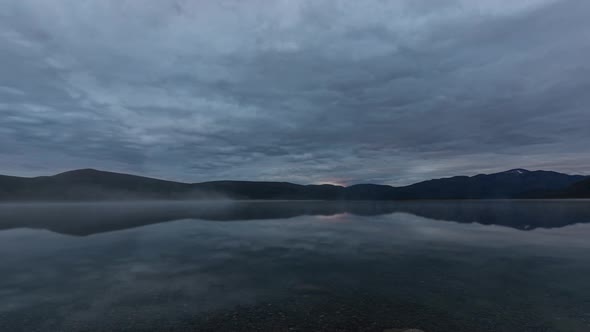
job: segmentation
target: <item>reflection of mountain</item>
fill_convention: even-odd
[[[27,228],[45,229],[60,233],[80,236],[139,227],[146,225],[184,219],[197,219],[217,221],[235,221],[291,218],[304,215],[329,216],[346,213],[363,216],[375,216],[396,213],[408,213],[426,218],[464,223],[474,223],[505,226],[521,230],[531,230],[537,228],[555,228],[580,223],[590,222],[590,202],[584,201],[539,200],[535,201],[502,201],[473,200],[469,201],[378,202],[366,202],[356,201],[348,202],[258,201],[224,202],[218,201],[186,202],[97,203],[52,204],[23,204],[5,205],[0,207],[0,229]]]
[[[556,195],[541,195],[538,193],[561,191],[586,178],[582,176],[543,171],[530,171],[519,169],[493,174],[482,174],[470,177],[460,176],[426,181],[403,187],[395,187],[384,185],[362,184],[345,187],[330,185],[303,185],[281,182],[218,181],[192,184],[167,181],[131,175],[86,169],[73,171],[45,177],[27,178],[0,176],[0,201],[71,201],[116,200],[193,199],[204,199],[227,198],[236,199],[345,200],[398,200],[421,199],[469,199],[531,197],[552,197]],[[585,197],[577,190],[574,197]],[[558,197],[568,197],[568,190]]]

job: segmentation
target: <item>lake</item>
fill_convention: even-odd
[[[0,204],[0,331],[381,331],[413,328],[425,331],[590,332],[590,201],[497,201],[357,202],[243,201],[41,204]]]

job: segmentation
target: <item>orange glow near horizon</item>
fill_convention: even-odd
[[[320,185],[329,185],[340,186],[344,187],[348,186],[347,181],[344,179],[328,179],[330,180],[320,181],[313,184]]]

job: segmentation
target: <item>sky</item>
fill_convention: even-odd
[[[80,168],[95,168],[190,182],[227,179],[346,184],[371,183],[402,185],[432,178],[495,172],[513,168],[544,169],[590,175],[590,1],[582,0],[298,0],[0,0],[0,174],[28,176],[45,175]]]

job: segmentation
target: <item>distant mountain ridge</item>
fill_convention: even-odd
[[[0,175],[0,201],[38,201],[42,200],[59,201],[108,200],[187,199],[263,199],[274,200],[278,199],[293,200],[397,200],[432,199],[485,199],[508,198],[583,198],[590,197],[590,178],[582,175],[571,175],[549,171],[531,171],[523,169],[515,169],[493,174],[481,174],[473,176],[458,176],[425,181],[407,186],[395,187],[386,185],[366,184],[358,184],[347,187],[331,185],[302,185],[286,182],[226,181],[217,181],[197,183],[184,183],[126,174],[89,169],[67,171],[56,175],[27,178]]]

